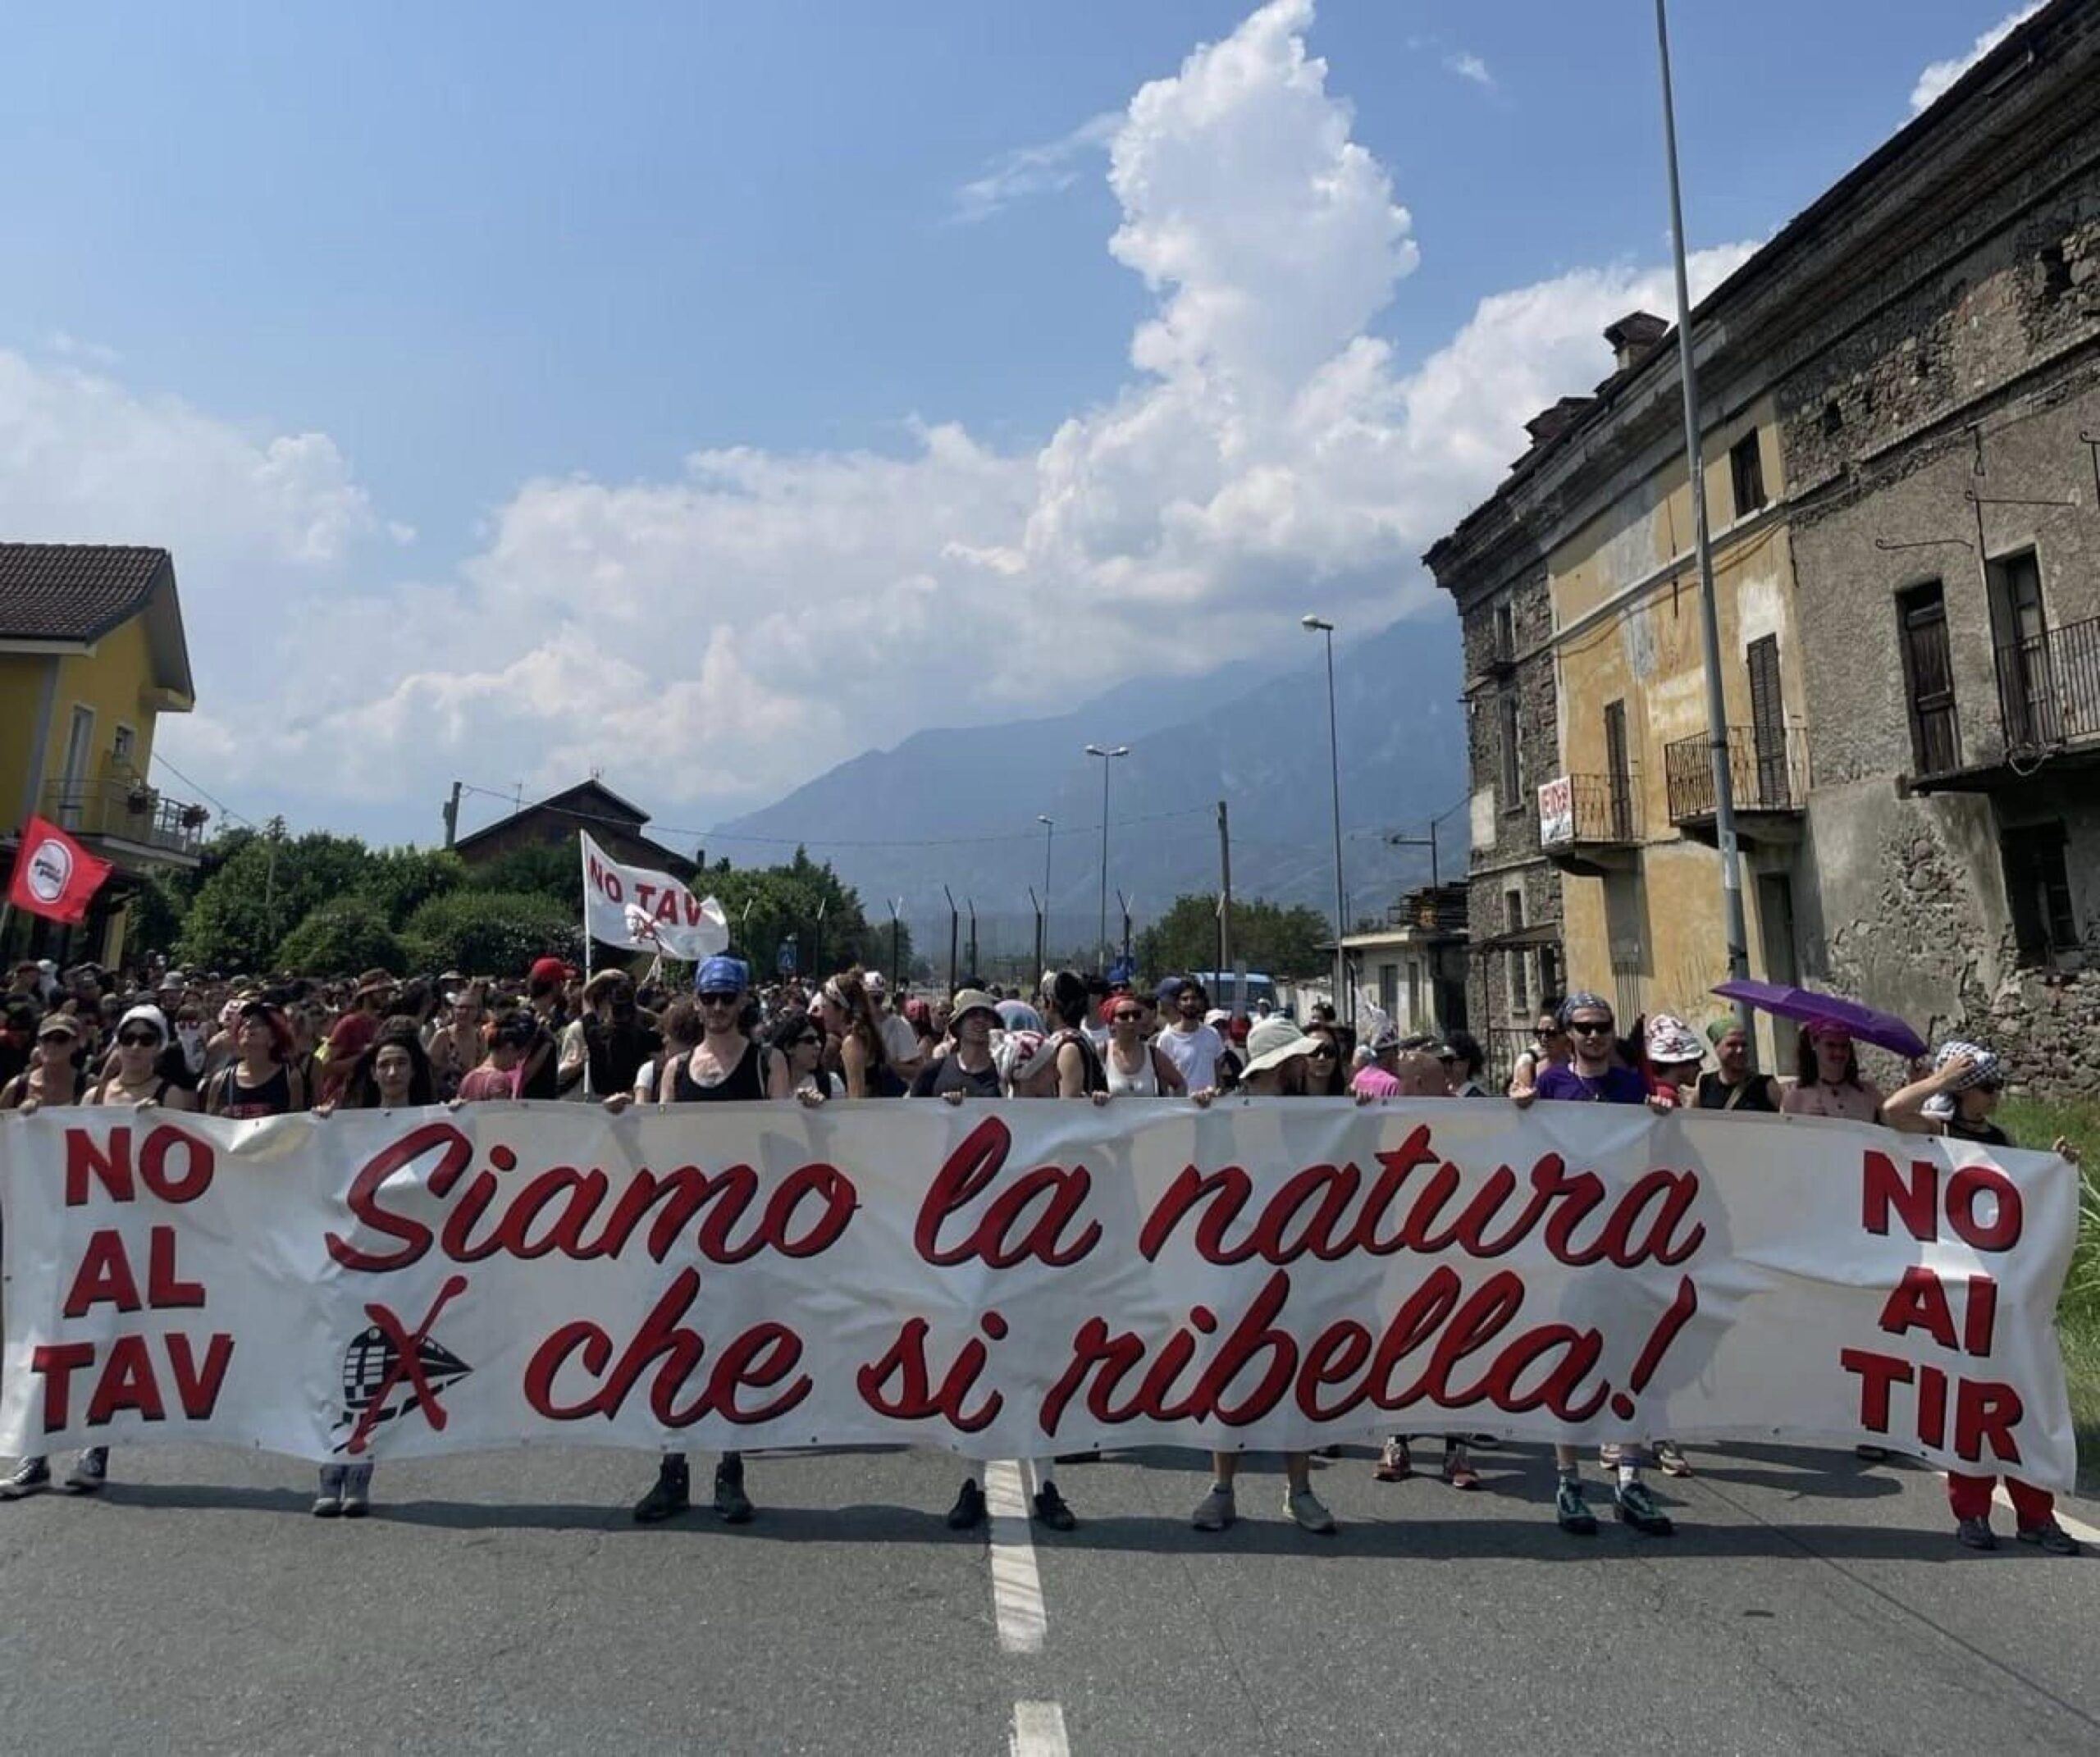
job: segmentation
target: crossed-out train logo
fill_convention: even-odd
[[[66,894],[73,874],[74,860],[71,848],[57,838],[48,838],[38,843],[30,854],[26,884],[31,894],[42,904],[57,904]]]
[[[429,1334],[445,1305],[468,1285],[465,1276],[454,1276],[446,1281],[422,1324],[411,1331],[388,1307],[370,1303],[365,1309],[372,1323],[351,1339],[343,1356],[341,1376],[344,1408],[337,1426],[350,1431],[334,1449],[362,1454],[374,1426],[420,1411],[433,1430],[443,1431],[448,1417],[437,1394],[469,1375],[474,1369]]]

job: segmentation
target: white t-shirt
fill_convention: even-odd
[[[1182,1075],[1187,1090],[1194,1094],[1214,1088],[1217,1060],[1225,1049],[1224,1040],[1215,1027],[1203,1024],[1193,1032],[1185,1034],[1173,1027],[1159,1031],[1153,1041]]]
[[[880,1016],[879,1026],[885,1057],[892,1066],[906,1065],[923,1059],[918,1037],[910,1020],[894,1012],[886,1012]]]

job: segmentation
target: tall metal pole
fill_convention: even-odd
[[[1109,948],[1107,924],[1109,787],[1110,765],[1113,760],[1130,755],[1127,745],[1108,748],[1090,744],[1084,747],[1084,754],[1103,760],[1103,799],[1102,824],[1099,918],[1098,930],[1098,970],[1105,974]]]
[[[1666,0],[1655,1],[1677,308],[1676,315],[1688,481],[1692,499],[1696,554],[1701,586],[1701,629],[1718,845],[1721,860],[1724,927],[1731,980],[1748,977],[1747,940],[1729,756],[1719,639],[1717,596],[1713,572],[1706,502],[1671,73]],[[1755,1039],[1746,1003],[1737,1002],[1737,1015],[1753,1046]]]
[[[1346,909],[1342,854],[1341,807],[1339,780],[1339,753],[1332,641],[1334,624],[1310,614],[1301,618],[1302,627],[1323,633],[1326,645],[1326,659],[1330,728],[1335,903],[1335,1003],[1342,1022],[1354,1024],[1354,997],[1347,979],[1347,955],[1343,942],[1346,931]]]
[[[1043,897],[1039,915],[1036,970],[1031,973],[1031,979],[1039,979],[1047,965],[1047,956],[1050,947],[1048,908],[1051,895],[1052,845],[1054,837],[1054,820],[1048,816],[1039,815],[1038,821],[1044,825],[1046,830],[1045,874]]]
[[[1227,801],[1221,800],[1217,805],[1221,864],[1221,885],[1218,922],[1217,981],[1220,990],[1227,990],[1231,982],[1231,891],[1229,827]],[[1231,985],[1229,990],[1234,1012],[1238,1011],[1236,985]]]

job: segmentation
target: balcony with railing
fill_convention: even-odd
[[[1541,849],[1553,864],[1571,874],[1593,875],[1630,866],[1644,838],[1641,789],[1637,773],[1629,769],[1623,772],[1563,775],[1546,783],[1539,788]]]
[[[1800,819],[1806,810],[1810,783],[1806,730],[1801,726],[1778,728],[1734,727],[1726,733],[1728,776],[1739,833],[1747,839],[1787,843],[1799,839]],[[1664,750],[1667,801],[1671,821],[1688,836],[1711,843],[1716,837],[1715,777],[1711,740],[1702,735],[1672,742]]]
[[[118,851],[134,851],[167,864],[194,865],[200,858],[208,814],[203,807],[165,797],[158,791],[138,782],[116,778],[85,782],[52,782],[43,792],[42,814],[52,823],[87,842],[123,845]]]
[[[2039,631],[1996,648],[1996,673],[2007,757],[2057,750],[2100,737],[2100,617]]]

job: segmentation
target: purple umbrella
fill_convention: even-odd
[[[1710,993],[1778,1015],[1805,1022],[1827,1021],[1839,1025],[1855,1038],[1911,1059],[1924,1056],[1928,1046],[1902,1019],[1846,998],[1799,987],[1746,979],[1724,983],[1714,988]]]

